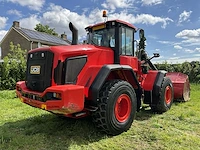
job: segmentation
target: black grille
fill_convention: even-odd
[[[77,57],[71,57],[66,59],[65,62],[65,79],[64,77],[65,84],[71,84],[69,83],[75,84],[77,79],[77,77],[86,63],[87,61],[87,56],[79,56]]]
[[[35,91],[42,92],[48,87],[51,86],[52,78],[52,71],[54,54],[52,52],[48,51],[37,51],[39,52],[29,53],[28,56],[27,65],[26,82],[26,86],[30,89]]]

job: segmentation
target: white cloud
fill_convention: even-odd
[[[19,19],[20,25],[21,27],[29,29],[34,29],[36,25],[36,24],[40,23],[40,21],[37,15],[31,15],[30,17],[21,19],[20,21]]]
[[[200,52],[200,48],[198,47],[199,48],[195,48],[195,51]]]
[[[132,0],[107,0],[102,4],[101,5],[102,7],[109,10],[109,9],[113,11],[110,12],[112,12],[117,8],[127,8],[132,6],[134,1]]]
[[[166,28],[167,24],[170,24],[168,23],[173,22],[173,20],[167,17],[168,18],[163,18],[151,15],[152,14],[140,14],[135,16],[132,14],[127,14],[127,12],[125,11],[121,11],[123,12],[111,14],[109,17],[109,18],[114,19],[118,19],[127,20],[131,22],[129,23],[137,24],[141,24],[154,25],[158,23],[162,23],[161,27],[164,28]]]
[[[198,45],[199,47],[200,43],[200,27],[199,29],[187,30],[189,29],[183,30],[175,35],[176,39],[177,38],[183,39],[182,42],[183,43],[187,44],[187,46],[196,45]]]
[[[169,44],[173,45],[174,42],[168,41],[158,41],[159,43],[164,44]]]
[[[173,60],[177,60],[181,57],[171,57],[168,59]]]
[[[41,10],[41,9],[43,6],[45,2],[45,0],[7,0],[7,2],[11,2],[14,3],[22,5],[20,6],[25,6],[32,10],[36,10],[37,11]]]
[[[153,16],[149,14],[140,14],[142,15],[137,15],[136,20],[136,22],[144,24],[148,24],[155,25],[157,23],[161,23],[164,24],[160,27],[165,28],[166,28],[167,24],[169,24],[169,22],[173,22],[173,20],[167,17],[168,18],[163,18],[155,16]]]
[[[191,49],[186,48],[185,51],[185,52],[190,53],[199,53],[200,52],[200,48],[198,46],[197,48]]]
[[[156,52],[160,52],[160,49],[156,48],[158,49],[155,49]]]
[[[162,0],[142,0],[141,3],[142,1],[142,5],[157,5],[162,3],[164,1]]]
[[[179,20],[178,22],[179,26],[182,22],[186,21],[189,21],[189,18],[192,12],[193,11],[188,11],[188,12],[184,10],[179,16]]]
[[[6,23],[8,19],[7,17],[1,17],[0,15],[0,29],[3,29],[6,25]]]
[[[102,14],[102,10],[101,10],[97,8],[93,10],[89,13],[89,17],[84,14],[79,14],[57,5],[53,4],[51,4],[47,12],[44,13],[41,19],[42,24],[46,23],[47,24],[51,27],[55,28],[57,32],[64,32],[64,30],[67,34],[71,35],[71,32],[69,32],[68,27],[69,21],[70,21],[75,24],[75,25],[79,30],[79,35],[81,36],[85,36],[85,30],[84,28],[89,25],[103,21]],[[162,27],[165,28],[170,22],[174,21],[169,18],[164,18],[153,16],[149,14],[142,14],[134,16],[133,14],[129,14],[125,11],[121,11],[120,13],[113,13],[109,14],[109,19],[120,19],[130,21],[130,23],[135,24],[143,24],[154,25],[158,23],[162,23]]]
[[[5,30],[0,30],[0,42],[6,34],[8,32]]]
[[[148,35],[148,37],[152,39],[157,40],[159,38],[155,35]]]
[[[188,53],[194,53],[196,51],[192,49],[185,49],[184,51]]]
[[[16,15],[20,17],[22,16],[21,11],[16,10],[14,9],[10,9],[12,10],[8,10],[7,13],[7,14],[12,15]]]
[[[85,30],[84,28],[90,24],[92,24],[96,21],[100,19],[102,19],[103,22],[103,18],[101,17],[101,13],[100,10],[96,10],[96,9],[91,12],[90,13],[89,17],[86,17],[85,14],[83,14],[79,15],[79,14],[75,12],[71,12],[71,11],[67,9],[57,5],[51,4],[47,12],[44,13],[41,19],[40,19],[42,24],[46,24],[50,26],[51,28],[55,28],[56,32],[60,33],[66,32],[66,34],[71,36],[71,33],[69,29],[69,22],[71,22],[75,25],[78,30],[79,34],[79,36],[85,36],[86,34]]]
[[[200,58],[200,54],[195,54],[192,56],[197,57],[199,57]],[[200,61],[200,59],[198,60]]]
[[[69,22],[72,22],[76,27],[78,29],[79,35],[81,38],[82,39],[85,35],[86,37],[85,27],[87,27],[89,25],[99,22],[103,22],[102,13],[103,10],[95,9],[91,11],[89,16],[85,16],[85,14],[81,14],[81,15],[75,12],[72,12],[69,10],[60,6],[54,4],[50,4],[50,6],[45,13],[42,14],[42,16],[39,16],[35,14],[23,19],[19,20],[20,24],[21,27],[30,29],[34,29],[36,25],[36,24],[40,23],[44,25],[49,25],[51,29],[52,28],[55,28],[55,31],[60,34],[64,33],[64,32],[69,36],[67,37],[71,37],[71,32],[69,29]]]
[[[174,48],[177,49],[181,49],[184,48],[179,45],[174,45]]]
[[[94,9],[90,12],[88,16],[85,13],[79,14],[75,12],[70,11],[70,10],[54,4],[50,4],[49,8],[46,9],[48,10],[41,15],[42,16],[35,15],[31,15],[30,17],[19,20],[20,24],[20,26],[25,28],[32,29],[36,26],[36,24],[40,23],[44,25],[49,25],[51,29],[52,28],[55,28],[55,31],[60,34],[64,32],[67,34],[69,39],[70,39],[71,35],[71,31],[70,31],[68,26],[70,21],[71,22],[75,25],[78,30],[80,39],[83,39],[86,35],[85,28],[89,25],[95,24],[104,21],[104,18],[102,18],[102,10],[98,8]],[[110,13],[109,18],[109,20],[115,19],[119,19],[123,20],[128,21],[133,24],[141,24],[154,25],[158,23],[161,23],[163,28],[165,28],[167,24],[174,21],[169,18],[163,18],[155,16],[153,16],[149,14],[144,14],[136,15],[130,14],[126,11],[122,11],[118,13]]]
[[[199,29],[188,30],[188,29],[180,31],[182,32],[177,33],[175,37],[180,38],[186,39],[191,38],[200,37],[200,27]]]

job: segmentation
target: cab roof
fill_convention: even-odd
[[[136,27],[129,23],[121,20],[115,19],[117,20],[110,20],[105,22],[97,23],[97,24],[86,27],[85,29],[91,28],[103,25],[110,22],[115,22],[120,23],[128,27],[132,28],[136,30]]]

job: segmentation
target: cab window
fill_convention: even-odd
[[[124,28],[123,26],[122,30],[121,39],[122,39],[121,44],[122,42],[121,46],[122,54],[123,55],[133,56],[133,31],[132,29]]]
[[[90,41],[90,43],[95,45],[109,47],[115,47],[115,30],[114,28],[110,29],[103,28],[105,29],[96,30],[91,33],[90,34],[88,38],[88,41]]]

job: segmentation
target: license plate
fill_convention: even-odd
[[[30,70],[30,74],[40,74],[40,66],[31,66]]]

